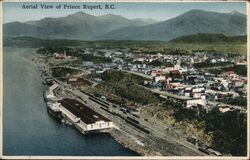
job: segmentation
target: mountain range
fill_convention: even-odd
[[[211,33],[222,34],[229,36],[246,35],[246,15],[242,14],[238,12],[224,13],[213,12],[200,10],[192,10],[168,20],[158,22],[151,19],[134,19],[132,20],[119,15],[109,14],[101,16],[95,16],[82,12],[78,12],[64,17],[54,18],[45,18],[40,20],[24,22],[13,22],[4,24],[3,29],[4,37],[21,37],[25,36],[46,39],[65,39],[88,40],[147,40],[168,41],[177,37],[194,34],[203,33]]]

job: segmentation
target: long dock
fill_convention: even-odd
[[[54,92],[54,90],[56,90],[58,86],[57,84],[51,86],[47,92],[45,92],[44,98],[47,103],[47,107],[48,107],[50,113],[58,118],[62,118],[76,127],[80,132],[84,134],[92,132],[105,132],[114,127],[114,125],[112,121],[100,114],[95,111],[79,101],[72,98],[63,98],[59,97],[57,98]]]

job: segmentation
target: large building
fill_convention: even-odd
[[[97,132],[107,130],[114,127],[113,122],[112,122],[107,118],[98,113],[80,102],[74,99],[64,98],[66,99],[59,100],[60,105],[57,105],[57,110],[60,109],[62,116],[68,120],[79,130],[83,133],[84,133],[93,132],[91,131]]]

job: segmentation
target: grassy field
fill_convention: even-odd
[[[163,44],[164,48],[174,48],[178,49],[185,50],[189,53],[193,52],[191,51],[199,50],[210,51],[214,51],[232,54],[247,54],[247,44],[239,44],[241,43],[235,44],[228,43],[210,44],[199,44],[193,43],[195,44],[185,43],[168,43],[164,45]]]
[[[96,75],[92,74],[89,78],[101,78],[104,82],[95,87],[97,92],[101,93],[101,92],[105,91],[104,95],[105,94],[116,95],[123,99],[130,101],[136,102],[144,105],[145,104],[156,103],[160,102],[160,101],[159,97],[150,91],[138,85],[139,84],[143,82],[143,78],[139,76],[133,74],[115,70],[109,70],[107,71],[106,71],[100,75]]]
[[[81,71],[74,69],[63,67],[54,67],[56,68],[52,68],[52,73],[53,77],[60,77],[71,76],[77,74],[79,74]]]
[[[232,67],[227,67],[212,69],[208,69],[208,73],[209,72],[213,74],[221,74],[229,71],[233,71],[239,75],[243,76],[247,76],[247,65],[235,65]]]

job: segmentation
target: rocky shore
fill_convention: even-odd
[[[125,147],[129,149],[138,153],[139,155],[144,156],[163,156],[160,153],[156,154],[156,152],[151,149],[148,148],[142,145],[137,144],[136,142],[132,140],[129,136],[116,129],[114,129],[110,131],[110,133],[115,140]]]

